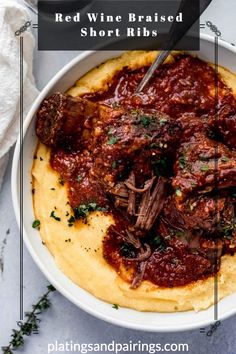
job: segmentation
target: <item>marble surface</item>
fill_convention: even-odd
[[[25,346],[18,353],[33,354],[46,354],[48,342],[72,340],[78,343],[97,343],[114,341],[123,343],[131,340],[136,341],[140,340],[147,343],[189,343],[189,353],[194,354],[214,353],[219,354],[236,354],[236,315],[224,321],[216,333],[209,337],[197,330],[177,333],[146,333],[122,328],[106,323],[91,316],[76,307],[56,291],[52,296],[52,306],[42,316],[40,333],[26,339]],[[15,328],[20,315],[19,302],[19,233],[12,206],[10,182],[11,174],[11,165],[12,151],[0,196],[0,346],[8,344],[12,328]],[[201,24],[208,19],[217,26],[222,33],[223,39],[231,43],[236,43],[236,25],[235,21],[236,7],[236,0],[214,0],[202,17]],[[78,54],[78,52],[35,52],[34,70],[37,87],[41,90],[58,70]],[[31,306],[45,291],[48,281],[34,263],[26,248],[24,246],[24,309],[29,310]],[[202,31],[211,34],[208,28]]]

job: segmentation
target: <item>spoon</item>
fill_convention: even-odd
[[[177,12],[182,12],[189,15],[188,16],[183,23],[174,22],[171,27],[169,36],[170,38],[166,45],[167,50],[163,50],[158,54],[156,59],[150,67],[140,83],[137,88],[135,93],[139,93],[142,91],[149,81],[157,68],[163,63],[175,46],[196,21],[199,17],[205,10],[211,2],[213,0],[200,0],[199,13],[195,11],[192,11],[192,3],[191,5],[192,0],[182,0],[179,8]]]

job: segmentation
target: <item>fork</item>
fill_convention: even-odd
[[[140,93],[144,88],[150,80],[152,76],[158,67],[163,63],[175,46],[186,33],[199,17],[205,10],[211,2],[213,0],[200,0],[199,13],[191,12],[191,0],[182,0],[179,7],[178,12],[185,10],[189,16],[183,24],[184,25],[180,26],[174,21],[170,31],[170,39],[166,45],[166,50],[161,51],[157,56],[155,60],[149,69],[136,89],[135,93]]]

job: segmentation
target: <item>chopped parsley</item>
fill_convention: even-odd
[[[112,134],[109,138],[108,142],[107,143],[108,145],[112,145],[117,143],[118,139],[119,138],[113,135]]]
[[[224,163],[229,161],[229,158],[225,156],[222,156],[221,159],[222,163],[223,161]]]
[[[111,166],[113,170],[114,169],[117,167],[117,162],[115,161],[113,161]]]
[[[165,241],[161,236],[157,235],[155,237],[151,239],[151,242],[153,246],[154,246],[156,250],[161,251],[165,250],[166,248]]]
[[[208,132],[208,137],[211,139],[215,140],[217,137],[215,132],[211,130],[211,131]]]
[[[160,121],[160,126],[162,126],[166,124],[168,120],[165,118],[161,118]]]
[[[123,243],[120,247],[120,252],[123,257],[125,257],[125,258],[134,256],[134,252],[133,252],[134,250],[133,246],[127,243]]]
[[[154,174],[159,177],[160,176],[165,175],[167,171],[167,162],[166,158],[162,158],[158,160],[155,160],[151,161],[152,166]]]
[[[66,221],[68,221],[68,225],[69,227],[73,226],[75,221],[75,218],[76,217],[72,216]]]
[[[108,211],[108,207],[97,207],[96,210],[102,212],[107,212]]]
[[[173,230],[172,232],[172,236],[178,237],[182,237],[186,234],[185,233],[184,231],[177,230]]]
[[[52,211],[50,215],[50,217],[54,218],[56,221],[61,221],[61,218],[56,216],[55,213],[55,211]]]
[[[98,208],[97,203],[93,202],[91,202],[87,204],[82,204],[78,206],[78,207],[74,209],[74,214],[76,219],[86,219],[90,212],[97,210],[98,210],[99,206]]]
[[[176,189],[175,192],[178,197],[181,197],[182,195],[182,191],[180,189]]]
[[[148,116],[141,116],[140,118],[139,116],[139,121],[143,126],[144,127],[148,127],[151,123],[151,118]]]
[[[207,165],[202,165],[200,168],[201,171],[204,172],[209,170],[209,166]]]
[[[112,308],[118,310],[119,309],[119,305],[118,304],[114,304],[113,303]]]
[[[162,240],[160,236],[156,236],[152,241],[152,242],[154,246],[158,247],[162,244]]]
[[[60,176],[58,180],[59,184],[61,184],[63,186],[65,184],[65,180],[61,177]]]
[[[40,224],[40,220],[37,219],[33,221],[32,226],[33,228],[37,228],[38,229],[41,223]]]
[[[78,183],[80,183],[82,180],[82,176],[80,175],[78,175],[77,178]]]
[[[225,226],[222,228],[223,234],[224,232],[224,237],[228,239],[231,239],[232,237],[232,233],[235,227],[235,225],[231,225],[229,226]]]
[[[184,154],[182,154],[179,158],[179,165],[181,169],[184,169],[186,166],[186,158]]]

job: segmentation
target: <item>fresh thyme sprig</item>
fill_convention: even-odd
[[[17,322],[19,329],[13,329],[12,331],[11,340],[8,346],[2,348],[2,354],[13,354],[13,350],[22,347],[24,343],[24,336],[28,336],[32,334],[37,334],[39,329],[39,324],[40,320],[38,317],[42,311],[50,307],[50,301],[48,297],[50,293],[56,290],[52,285],[47,286],[47,291],[39,300],[35,305],[32,305],[32,311],[25,313],[26,320],[23,322],[21,321]]]

